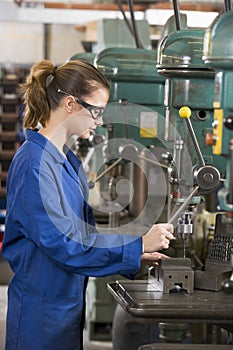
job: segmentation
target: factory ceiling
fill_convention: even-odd
[[[14,21],[23,22],[69,24],[81,25],[94,20],[99,20],[103,18],[123,18],[117,3],[112,2],[101,2],[102,0],[90,1],[92,0],[81,0],[59,1],[49,0],[45,1],[41,0],[0,0],[0,20],[5,21]],[[196,1],[184,0],[179,3],[180,11],[189,13],[188,19],[191,27],[201,26],[206,27],[212,21],[216,14],[224,10],[224,2],[217,0],[214,2],[208,0]],[[166,21],[173,13],[173,6],[171,1],[163,1],[155,2],[151,0],[135,0],[134,6],[135,16],[136,19],[147,19],[150,25],[164,25]],[[127,3],[121,4],[130,18],[129,7]]]

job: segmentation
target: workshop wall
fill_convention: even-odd
[[[44,58],[44,31],[43,24],[33,23],[11,22],[5,21],[7,22],[0,22],[0,45],[1,49],[0,58],[0,64],[9,63],[17,64],[32,63],[36,62]],[[48,51],[49,57],[54,63],[58,64],[62,63],[75,54],[79,52],[83,52],[84,50],[81,43],[84,37],[84,33],[78,32],[73,25],[56,25],[54,24],[50,26],[50,33],[48,45]]]
[[[61,25],[55,24],[51,26],[51,35],[50,48],[50,52],[49,56],[52,61],[58,63],[62,63],[75,54],[78,53],[84,52],[84,49],[81,43],[82,40],[84,40],[84,33],[79,33],[75,28],[75,26],[71,25]]]

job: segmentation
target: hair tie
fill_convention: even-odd
[[[47,76],[46,81],[46,88],[51,84],[54,79],[57,68],[57,66],[54,66],[54,67],[51,73]]]
[[[54,66],[54,67],[51,74],[53,75],[51,76],[55,76],[55,75],[57,68],[57,66]]]

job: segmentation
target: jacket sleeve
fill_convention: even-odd
[[[48,173],[34,168],[30,173],[26,173],[24,182],[26,187],[21,208],[27,214],[21,215],[19,211],[17,220],[21,221],[20,217],[25,219],[21,226],[24,231],[24,235],[41,249],[50,258],[64,269],[71,272],[89,276],[103,276],[116,274],[120,274],[125,277],[133,279],[140,267],[140,263],[142,251],[142,238],[131,235],[117,234],[102,234],[97,231],[94,225],[91,227],[83,216],[83,210],[85,202],[81,192],[77,193],[77,206],[74,213],[71,207],[68,211],[67,208],[68,204],[63,202],[65,195],[52,176]]]

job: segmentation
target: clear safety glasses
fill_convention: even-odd
[[[70,95],[71,96],[75,99],[77,103],[81,105],[85,108],[90,112],[92,118],[95,120],[100,118],[103,117],[104,109],[103,107],[95,106],[88,103],[84,101],[78,97],[74,96],[73,95],[66,92],[61,89],[57,89],[57,92],[60,93],[64,94],[68,96]]]

